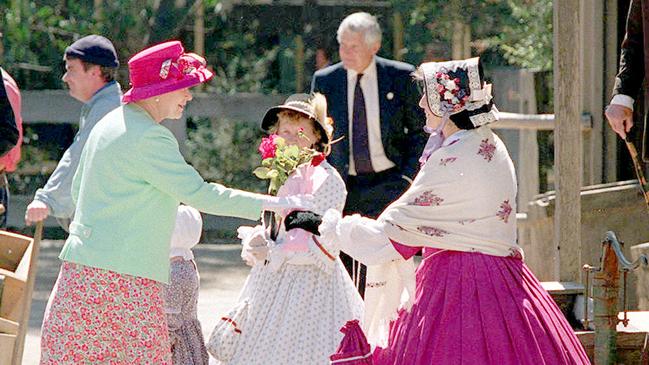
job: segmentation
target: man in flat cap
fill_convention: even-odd
[[[70,95],[83,103],[79,124],[79,129],[72,144],[68,148],[44,187],[37,191],[33,201],[28,205],[25,218],[27,224],[43,220],[50,215],[56,217],[61,225],[67,230],[70,221],[74,213],[75,206],[71,196],[71,188],[72,180],[78,166],[82,150],[91,131],[98,121],[103,118],[106,114],[120,105],[122,95],[120,86],[114,79],[119,62],[115,49],[111,41],[104,37],[97,35],[89,35],[78,40],[65,49],[64,59],[66,72],[61,79],[68,85]]]

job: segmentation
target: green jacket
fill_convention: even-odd
[[[176,139],[168,129],[154,121],[145,110],[134,104],[128,104],[111,111],[93,129],[83,150],[80,162],[72,183],[72,195],[76,205],[74,219],[70,226],[70,234],[59,257],[63,260],[167,283],[169,272],[169,247],[177,209],[180,201],[208,214],[233,216],[255,220],[260,217],[263,199],[262,195],[227,188],[221,185],[206,183],[195,170],[187,164],[180,153]]]

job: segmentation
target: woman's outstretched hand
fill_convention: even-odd
[[[272,196],[266,196],[266,200],[262,203],[262,209],[276,212],[280,213],[285,210],[295,209],[308,210],[313,208],[313,203],[314,197],[310,194],[299,194],[301,195],[286,196],[282,197]]]
[[[318,235],[320,234],[318,228],[322,221],[322,216],[310,211],[293,211],[285,217],[284,222],[286,231],[296,228],[300,228],[305,230],[313,234]]]

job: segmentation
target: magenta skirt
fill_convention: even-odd
[[[417,271],[417,285],[415,302],[410,312],[402,311],[390,329],[388,348],[376,348],[373,356],[375,365],[473,364],[522,365],[590,364],[589,359],[572,329],[556,304],[522,260],[512,257],[499,257],[476,253],[445,251],[430,255],[437,250],[426,249],[425,257]]]

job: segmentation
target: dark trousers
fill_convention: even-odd
[[[348,176],[347,181],[347,188],[348,192],[346,204],[344,211],[345,215],[357,213],[369,218],[377,218],[387,206],[399,197],[409,186],[409,182],[403,178],[398,169],[393,168],[388,170],[376,173],[354,176]],[[340,252],[340,258],[351,277],[361,296],[363,298],[366,284],[366,266],[355,260],[343,252]]]
[[[9,193],[8,188],[7,177],[4,172],[0,171],[0,204],[4,207],[4,212],[0,213],[0,229],[6,229],[8,212],[9,206],[8,207],[9,201]]]

